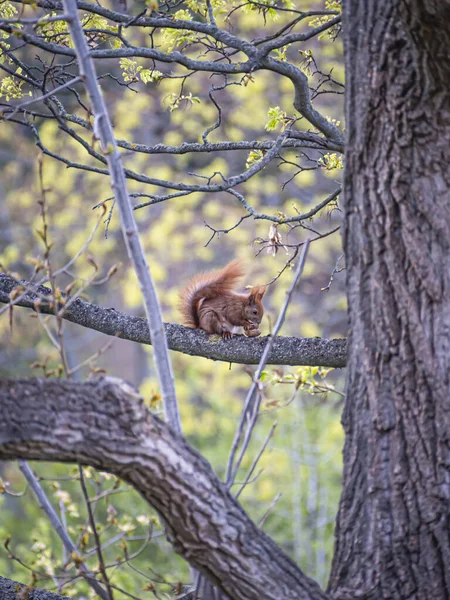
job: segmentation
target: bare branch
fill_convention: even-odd
[[[248,213],[256,219],[267,220],[280,224],[293,223],[308,219],[337,197],[341,191],[340,187],[318,205],[303,215],[286,217],[270,215],[263,213],[259,213],[245,200],[244,196],[232,188],[246,182],[252,177],[264,169],[278,154],[291,132],[287,131],[280,134],[263,158],[246,170],[219,183],[196,184],[180,183],[158,179],[126,169],[123,170],[127,178],[142,183],[155,186],[188,192],[228,192],[236,197]],[[42,142],[34,123],[25,123],[32,131],[36,139],[36,143],[43,153],[63,163],[69,168],[84,170],[104,175],[109,175],[109,169],[96,167],[74,162],[48,149]],[[103,154],[93,149],[89,143],[78,135],[74,130],[62,125],[61,128],[83,146],[88,153],[104,164],[108,162]],[[135,210],[149,205],[158,203],[174,197],[170,195],[157,197],[152,201],[139,204],[134,207]]]
[[[300,41],[306,41],[328,29],[340,23],[342,17],[338,16],[333,19],[313,29],[306,34],[296,33],[291,33],[263,44],[259,48],[262,53],[267,54],[271,51],[277,48],[280,48],[288,44]]]
[[[29,598],[35,600],[69,600],[69,597],[56,594],[40,589],[33,588],[18,582],[0,576],[0,598],[3,600],[23,600]]]
[[[43,95],[21,103],[16,107],[12,113],[10,113],[6,120],[11,118],[19,111],[23,110],[23,108],[30,105],[34,103],[40,102],[56,94],[64,89],[69,87],[79,82],[81,78],[78,76],[53,89]]]
[[[165,324],[168,346],[172,350],[195,356],[199,356],[228,363],[251,364],[258,364],[266,343],[267,337],[249,338],[242,336],[235,336],[230,340],[222,340],[201,330],[194,330],[175,324]],[[289,365],[318,366],[341,368],[346,365],[346,339],[331,340],[315,338],[276,337],[266,364]],[[61,317],[79,325],[113,336],[144,344],[151,344],[147,321],[143,318],[127,315],[112,308],[105,308],[77,299]],[[25,281],[18,281],[4,273],[0,273],[0,302],[7,304],[11,302],[9,294],[17,287],[23,287],[25,291],[12,301],[15,306],[27,307],[36,310],[35,303],[39,299],[39,313],[54,315],[54,309],[43,300],[51,294],[51,290],[44,286],[34,286]],[[30,287],[34,291],[27,291]]]
[[[177,63],[192,71],[231,74],[247,74],[260,70],[267,69],[289,78],[294,85],[295,92],[294,107],[314,126],[332,141],[342,146],[343,142],[342,134],[334,124],[330,122],[312,106],[307,76],[298,68],[291,64],[267,56],[272,50],[293,42],[305,41],[340,21],[339,15],[333,20],[303,34],[294,32],[257,45],[217,27],[215,23],[206,23],[195,20],[189,21],[159,16],[155,18],[143,16],[132,20],[134,26],[159,28],[182,29],[204,34],[216,41],[247,56],[247,61],[230,62],[230,53],[224,62],[193,59],[180,51],[164,52],[154,48],[126,46],[114,49],[91,49],[90,56],[94,59],[128,58],[139,57],[167,63]],[[8,33],[18,35],[27,43],[57,55],[75,56],[75,51],[67,46],[45,40],[41,37],[27,33],[7,23],[0,23],[0,29]],[[129,16],[86,2],[78,1],[78,7],[92,13],[101,15],[119,24],[129,25],[130,21]],[[37,4],[53,10],[58,8],[62,10],[68,4],[43,0]]]
[[[177,432],[181,432],[181,423],[177,405],[172,368],[168,352],[165,331],[161,311],[154,284],[139,237],[137,226],[128,194],[125,176],[119,151],[117,147],[111,123],[104,100],[98,85],[95,69],[78,14],[77,0],[63,0],[65,13],[70,16],[67,22],[76,53],[80,74],[89,96],[95,121],[94,129],[101,142],[103,152],[105,153],[112,186],[119,211],[122,230],[126,247],[138,279],[143,295],[146,313],[153,342],[155,363],[167,420]]]
[[[69,555],[75,554],[79,556],[78,549],[68,534],[55,511],[43,489],[30,467],[25,460],[19,460],[19,467],[26,479],[30,487],[38,500],[41,507],[49,519],[53,528],[61,540]],[[94,575],[86,566],[80,557],[78,564],[78,568],[80,572],[89,584],[103,600],[110,600],[110,596],[104,589],[100,583],[96,580]]]
[[[0,380],[0,459],[23,459],[68,462],[75,462],[113,473],[131,484],[163,517],[167,536],[175,550],[225,593],[236,600],[280,600],[324,600],[329,597],[288,558],[275,543],[259,529],[216,476],[207,461],[192,448],[165,423],[151,415],[136,391],[119,379],[106,378],[82,384],[50,379]]]
[[[110,581],[106,572],[101,543],[96,524],[90,498],[89,498],[82,466],[79,465],[79,469],[80,483],[88,514],[90,527],[93,533],[95,542],[95,549],[97,554],[99,566],[99,570],[102,575],[103,581],[106,586],[107,590],[106,596],[109,600],[113,600],[113,595]]]
[[[297,285],[303,270],[310,242],[307,238],[305,244],[290,286],[286,294],[285,300],[281,308],[272,333],[262,354],[250,388],[246,396],[240,420],[233,442],[227,466],[226,482],[228,487],[232,486],[251,438],[252,432],[257,420],[261,398],[261,376],[265,366],[272,347],[283,324],[292,295]],[[244,425],[247,425],[246,431],[238,459],[234,462],[235,456],[242,437]]]

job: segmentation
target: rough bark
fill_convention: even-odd
[[[175,324],[165,324],[169,349],[187,354],[230,363],[249,364],[258,364],[267,341],[267,337],[254,338],[250,339],[242,335],[235,336],[230,340],[223,340],[217,336],[211,336],[200,330],[194,330]],[[340,368],[346,365],[346,339],[329,340],[320,338],[277,337],[266,364],[287,365],[320,366]],[[110,335],[144,344],[151,344],[147,321],[143,318],[130,316],[110,308],[105,308],[77,299],[65,312],[64,319],[91,329]],[[0,273],[0,303],[10,303],[9,295],[20,283],[5,273]],[[35,309],[36,294],[28,292],[20,299],[14,299],[14,305]],[[44,301],[39,304],[39,311],[46,314],[54,314],[54,310]],[[46,286],[37,286],[36,291],[42,298],[52,293]],[[30,289],[30,284],[22,280],[21,284]]]
[[[1,600],[69,600],[67,596],[64,596],[39,589],[31,589],[21,583],[0,576],[0,596]]]
[[[346,115],[347,119],[344,244],[346,256],[350,329],[346,403],[343,418],[346,435],[344,454],[344,484],[336,532],[336,547],[329,588],[336,598],[445,600],[450,597],[450,154],[450,3],[446,0],[347,0],[344,4],[345,55],[347,79]]]
[[[257,527],[214,474],[208,462],[163,422],[150,414],[137,394],[130,386],[117,379],[106,378],[84,384],[51,380],[0,380],[0,459],[24,459],[69,462],[76,462],[114,473],[134,486],[161,515],[166,525],[166,533],[175,550],[225,593],[235,600],[323,600],[328,597],[315,582],[305,576],[274,542]]]

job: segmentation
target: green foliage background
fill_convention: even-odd
[[[321,372],[286,367],[266,370],[263,412],[238,480],[242,481],[275,421],[277,426],[268,448],[240,499],[255,522],[265,517],[264,529],[312,576],[325,585],[332,552],[334,519],[340,492],[342,431],[340,424],[340,394],[323,391]],[[158,286],[165,321],[179,322],[177,303],[180,287],[197,271],[221,266],[238,255],[246,259],[250,272],[244,284],[266,283],[278,274],[288,257],[282,250],[273,258],[254,241],[267,238],[269,222],[246,219],[232,232],[213,237],[205,224],[222,229],[230,228],[246,213],[231,196],[198,193],[142,208],[136,214],[152,274]],[[217,119],[217,110],[207,97],[212,81],[207,73],[197,73],[183,82],[179,79],[159,79],[148,74],[150,66],[139,60],[134,65],[104,61],[97,65],[104,77],[102,85],[114,123],[116,137],[137,143],[176,145],[200,140],[201,133]],[[223,477],[228,453],[253,369],[172,353],[185,436],[212,464],[219,477]],[[0,145],[6,149],[2,154],[0,261],[4,267],[26,279],[33,273],[32,261],[41,255],[42,247],[34,231],[41,228],[38,200],[37,160],[39,152],[28,130],[7,122],[0,127]],[[44,157],[44,176],[53,246],[51,259],[56,269],[64,265],[84,244],[100,213],[92,207],[112,196],[107,177],[66,167],[58,161]],[[281,334],[310,337],[345,336],[346,325],[343,274],[336,275],[329,291],[324,291],[341,250],[339,233],[312,244],[302,281]],[[24,582],[30,579],[29,565],[50,576],[62,568],[65,558],[61,545],[29,490],[19,497],[0,494],[0,539],[10,536],[9,549],[23,564],[13,559],[7,550],[0,552],[0,573]],[[214,95],[223,108],[222,125],[209,136],[209,141],[273,138],[274,133],[264,130],[274,106],[294,117],[292,83],[266,71]],[[290,165],[270,166],[240,187],[249,203],[263,213],[290,215],[310,209],[332,191],[342,175],[338,165],[303,171],[283,187],[297,169]],[[93,271],[88,255],[93,257],[104,275],[113,264],[122,262],[121,270],[105,284],[87,289],[90,301],[143,316],[139,287],[125,255],[118,219],[114,210],[106,240],[102,224],[91,245],[61,282],[62,289],[74,277],[80,282]],[[151,524],[156,533],[162,532],[158,517],[131,489],[99,500],[96,515],[103,530],[102,541],[121,537],[105,550],[108,564],[137,550],[143,540],[124,539],[142,536]],[[32,363],[47,361],[48,368],[56,368],[59,360],[45,333],[24,309],[15,308],[12,332],[6,314],[0,319],[0,374],[12,377],[41,375],[40,369],[31,370]],[[227,176],[246,169],[247,150],[217,154],[153,155],[124,151],[124,165],[153,177],[184,182],[199,182],[195,174],[210,177],[215,171]],[[170,583],[156,587],[170,595],[178,581],[189,579],[186,564],[176,556],[160,534],[131,563],[143,576],[125,564],[111,570],[113,583],[140,597],[152,597],[152,590],[142,591],[156,571]],[[119,340],[95,365],[136,385],[156,413],[158,388],[151,358],[152,350]],[[56,507],[61,508],[74,537],[83,531],[87,516],[73,466],[34,465]],[[312,56],[322,71],[343,82],[342,44],[326,36],[287,52],[287,58],[309,73],[312,88],[318,84],[308,56]],[[56,121],[42,119],[35,123],[44,145],[74,162],[92,165],[96,163],[81,147],[59,131]],[[250,38],[278,29],[285,19],[248,9],[236,12],[232,25],[240,35]],[[86,360],[104,341],[102,335],[67,325],[64,332],[70,365]],[[269,289],[262,333],[269,333],[292,277],[288,269]],[[21,492],[26,486],[15,464],[1,465],[2,480],[10,484],[0,491]],[[317,98],[318,107],[332,119],[342,121],[342,97],[330,94]],[[86,471],[91,493],[122,485],[109,476]],[[325,209],[312,224],[323,233],[340,222],[340,212]],[[155,44],[166,50],[184,43],[178,32],[155,33]],[[306,239],[306,230],[279,227],[284,241],[293,244]],[[343,373],[327,373],[324,384],[342,391]],[[72,595],[93,594],[82,582],[63,590]],[[130,192],[164,193],[130,180]],[[229,12],[230,2],[216,2],[217,19]],[[87,118],[68,92],[65,97],[74,113]],[[321,2],[297,2],[297,8],[323,7]],[[296,162],[297,149],[284,151],[285,160]],[[191,1],[182,9],[195,12],[202,4]],[[131,89],[117,84],[108,73],[123,83],[130,83]],[[295,394],[295,384],[299,379],[306,382]],[[89,145],[92,141],[89,131],[81,133]],[[92,534],[87,534],[86,548],[92,548]],[[92,569],[97,565],[95,554],[89,559]],[[90,374],[88,366],[79,374],[84,378]],[[194,46],[184,52],[198,55]],[[39,585],[53,586],[51,579]],[[271,123],[278,131],[282,123]],[[182,70],[172,66],[174,75]]]

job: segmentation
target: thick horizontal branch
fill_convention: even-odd
[[[230,340],[223,340],[217,336],[207,334],[201,330],[194,330],[175,324],[165,324],[169,349],[182,353],[230,363],[249,364],[258,364],[266,342],[267,337],[249,338],[242,336],[235,336]],[[281,336],[276,339],[266,364],[278,365],[319,366],[340,368],[346,365],[346,339],[298,338]],[[105,308],[77,299],[65,310],[64,319],[80,325],[113,336],[143,344],[151,344],[147,322],[144,318],[127,315],[112,308]],[[32,289],[38,294],[28,291],[13,301],[16,306],[27,307],[36,310],[35,302],[40,297],[39,311],[45,314],[54,314],[54,309],[41,298],[50,296],[51,290],[43,285]],[[7,274],[0,273],[0,303],[10,303],[10,294],[19,284],[29,289],[30,285],[24,281],[18,282]]]
[[[126,169],[124,171],[127,178],[150,185],[182,191],[197,192],[232,192],[233,188],[247,181],[252,177],[263,170],[274,158],[278,156],[288,134],[287,132],[282,132],[274,142],[271,147],[263,157],[249,168],[237,175],[227,178],[220,184],[191,184],[171,182],[154,178]],[[43,153],[54,158],[59,161],[64,163],[67,167],[94,172],[98,174],[109,175],[109,169],[95,167],[73,162],[51,151],[43,145],[36,127],[32,122],[19,123],[29,127],[35,137],[37,146],[41,149]],[[60,128],[75,140],[93,157],[106,166],[107,160],[103,154],[93,149],[91,145],[73,130],[60,123]],[[245,201],[240,202],[255,218],[264,218],[278,223],[297,222],[302,219],[298,216],[288,218],[260,216]],[[233,194],[237,197],[243,198],[242,194]]]
[[[133,151],[148,154],[175,154],[198,153],[209,153],[223,151],[248,150],[270,150],[276,142],[272,140],[257,140],[232,142],[226,141],[215,143],[192,143],[184,142],[178,146],[171,146],[160,143],[152,146],[134,143],[123,140],[117,140],[117,146]],[[289,136],[283,144],[283,148],[308,148],[326,150],[324,149],[334,150],[340,152],[341,147],[327,139],[321,137],[315,134],[299,132],[294,140]]]
[[[257,65],[255,61],[251,59],[242,63],[217,63],[213,61],[207,61],[192,59],[178,51],[166,53],[156,49],[143,47],[123,47],[115,49],[108,49],[90,50],[90,56],[95,59],[113,59],[138,57],[155,60],[165,63],[175,63],[192,70],[230,74],[237,74],[248,73],[255,69]],[[45,41],[42,37],[24,32],[20,29],[14,27],[10,25],[0,23],[0,30],[10,34],[16,35],[25,42],[33,46],[57,55],[75,57],[76,55],[75,50],[67,46],[52,42]]]
[[[128,482],[157,510],[164,520],[166,534],[174,549],[231,598],[238,600],[325,600],[327,596],[314,581],[305,576],[290,558],[286,556],[276,544],[257,527],[216,476],[207,461],[159,419],[151,415],[136,392],[127,384],[117,379],[105,378],[97,381],[82,383],[43,379],[19,380],[0,380],[0,459],[24,459],[79,463],[112,473]]]
[[[218,28],[215,24],[203,22],[199,20],[190,20],[174,19],[171,15],[167,16],[160,15],[154,16],[142,16],[135,18],[123,13],[117,12],[83,0],[78,0],[77,4],[79,9],[96,14],[116,23],[128,26],[160,29],[164,28],[189,30],[209,36],[218,42],[252,56],[257,52],[256,47],[264,45],[263,55],[273,49],[295,42],[306,41],[332,27],[340,22],[340,15],[314,29],[310,29],[305,33],[291,33],[285,36],[276,35],[277,44],[274,45],[274,40],[260,40],[252,42],[239,38],[225,29]],[[47,9],[64,11],[63,3],[53,0],[38,0],[37,5]],[[320,11],[311,11],[310,16],[317,15]],[[25,4],[27,0],[18,0]],[[333,14],[329,10],[327,14]]]
[[[70,600],[67,596],[52,593],[45,590],[32,588],[32,590],[26,585],[0,576],[0,596],[1,600]]]
[[[341,192],[340,186],[321,202],[306,213],[288,217],[259,213],[248,203],[243,195],[236,191],[234,187],[248,180],[262,170],[278,153],[285,140],[279,137],[262,159],[245,171],[235,176],[226,179],[222,184],[209,183],[205,185],[180,183],[173,182],[156,179],[125,169],[126,177],[139,182],[168,189],[177,190],[182,193],[156,197],[152,201],[132,207],[136,210],[148,205],[158,203],[175,197],[197,192],[226,192],[231,194],[236,198],[251,217],[258,220],[267,220],[282,225],[290,223],[297,223],[310,218],[338,197]],[[84,170],[104,175],[109,175],[108,168],[100,168],[79,163],[75,163],[51,151],[43,145],[35,125],[29,122],[18,121],[18,123],[30,127],[36,139],[36,144],[43,153],[63,163],[69,168]],[[106,159],[89,144],[72,130],[60,124],[60,129],[66,132],[81,145],[92,156],[104,164]]]
[[[307,41],[314,33],[318,34],[339,21],[339,17],[304,34],[290,33],[277,42],[272,40],[258,46],[214,25],[194,20],[190,21],[174,19],[160,15],[156,17],[142,17],[130,20],[129,16],[78,0],[78,8],[101,15],[118,24],[157,28],[182,29],[208,35],[217,42],[244,54],[249,60],[234,62],[223,62],[192,59],[180,51],[164,52],[154,48],[126,46],[120,48],[92,49],[89,55],[95,59],[128,58],[139,57],[167,63],[176,63],[194,71],[229,74],[242,74],[251,73],[263,69],[267,69],[289,78],[293,82],[295,93],[294,107],[314,126],[333,142],[343,147],[343,139],[340,131],[312,106],[307,77],[302,70],[290,64],[275,60],[267,55],[271,50],[291,41]],[[48,41],[39,36],[24,31],[7,23],[0,23],[0,30],[17,36],[27,43],[57,55],[75,56],[75,51],[68,46]],[[41,1],[37,4],[43,7],[63,10],[62,4],[55,2]]]
[[[213,143],[191,142],[184,142],[177,146],[173,146],[160,143],[153,145],[142,144],[116,139],[116,144],[120,147],[133,152],[147,154],[168,154],[179,155],[191,153],[210,153],[241,150],[270,150],[277,140],[244,140],[235,142],[231,141],[224,141]],[[307,148],[321,150],[330,150],[338,152],[342,152],[342,147],[326,138],[310,132],[299,132],[290,130],[288,137],[283,144],[283,149],[292,148]],[[40,112],[28,109],[24,110],[23,105],[13,106],[1,101],[2,113],[7,116],[13,113],[27,114],[45,119],[57,119],[54,114]],[[92,125],[86,120],[77,115],[64,112],[60,106],[61,111],[58,116],[68,122],[74,123],[92,132]],[[0,64],[0,69],[3,69],[12,75],[18,77],[14,70]],[[28,83],[40,89],[40,84],[23,78]],[[36,98],[35,103],[40,102],[41,98]]]

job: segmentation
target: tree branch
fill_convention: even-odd
[[[201,330],[195,330],[169,323],[165,327],[169,349],[187,354],[230,363],[249,364],[258,364],[266,343],[266,337],[250,338],[243,336],[235,336],[230,340],[224,340]],[[339,339],[277,337],[266,364],[278,365],[319,366],[341,368],[346,365],[346,339]],[[127,315],[112,308],[106,308],[77,299],[65,310],[63,318],[76,324],[113,336],[143,344],[151,344],[147,322],[144,318]],[[36,292],[26,291],[13,301],[15,306],[37,309],[35,302],[40,298],[51,295],[51,290],[44,286],[32,286],[26,281],[18,281],[4,273],[0,273],[0,303],[10,304],[10,294],[17,286],[22,286],[27,290],[32,289]],[[54,309],[41,299],[38,306],[39,312],[54,315]]]
[[[40,589],[31,588],[24,584],[0,576],[0,599],[5,600],[69,600],[68,596],[63,596]]]
[[[173,375],[161,310],[154,283],[139,236],[139,233],[128,194],[125,175],[107,108],[98,84],[95,68],[78,14],[77,0],[63,0],[68,26],[75,50],[80,74],[92,105],[92,111],[94,118],[94,131],[101,143],[102,150],[106,157],[111,184],[119,212],[121,227],[127,252],[137,277],[142,293],[148,324],[154,344],[154,360],[161,392],[166,419],[177,432],[181,433],[181,422],[178,409]]]
[[[251,438],[252,433],[258,417],[260,403],[262,399],[261,389],[261,376],[272,348],[279,332],[284,321],[291,298],[303,270],[310,242],[307,238],[291,284],[287,293],[271,335],[265,347],[253,378],[252,384],[246,396],[239,424],[233,442],[227,466],[226,479],[226,483],[229,489],[234,482]],[[247,429],[238,459],[235,463],[236,453],[241,440],[245,423],[247,425]],[[256,402],[254,398],[256,392]]]
[[[104,378],[83,384],[50,379],[0,380],[0,458],[75,462],[113,473],[131,484],[161,515],[165,523],[167,536],[175,550],[224,592],[236,600],[280,600],[325,600],[328,596],[292,562],[271,539],[256,526],[215,475],[208,463],[164,422],[151,415],[136,392],[127,384],[118,379]]]
[[[192,59],[178,51],[166,53],[156,49],[143,47],[121,47],[123,48],[112,49],[108,48],[104,49],[90,51],[90,56],[94,59],[133,58],[137,57],[154,60],[169,64],[174,63],[179,64],[190,70],[222,73],[231,74],[243,74],[251,72],[256,68],[256,63],[253,59],[242,63],[219,63],[212,61],[208,61]],[[13,35],[18,35],[26,43],[56,55],[75,57],[77,52],[72,48],[53,42],[48,42],[39,36],[27,33],[16,27],[1,23],[0,30]],[[196,27],[189,27],[188,29],[195,31]],[[191,23],[199,24],[193,21],[187,23]],[[173,29],[174,21],[171,26]]]
[[[125,58],[139,57],[167,63],[177,63],[190,70],[229,74],[242,74],[267,69],[290,78],[295,88],[294,107],[314,126],[333,142],[342,147],[343,141],[342,134],[334,124],[330,122],[312,106],[307,77],[302,71],[293,65],[276,60],[267,55],[271,50],[293,42],[304,41],[339,22],[339,17],[305,34],[295,33],[288,34],[277,41],[273,40],[263,43],[260,47],[246,40],[233,35],[229,31],[219,28],[215,25],[194,20],[181,20],[159,15],[155,17],[143,16],[133,20],[133,26],[157,28],[182,29],[207,35],[217,42],[246,55],[249,60],[233,63],[192,59],[179,51],[165,52],[152,48],[131,46],[111,49],[91,49],[90,56],[94,59]],[[0,29],[8,33],[17,35],[27,43],[57,55],[75,56],[75,50],[64,45],[47,41],[36,35],[30,34],[7,23],[0,24]],[[90,3],[77,0],[78,8],[107,18],[118,24],[129,24],[129,16]],[[61,3],[42,0],[37,5],[47,8],[63,10],[67,13],[67,5],[65,0]]]
[[[335,199],[341,192],[340,186],[316,207],[304,214],[287,217],[259,213],[245,200],[243,195],[237,192],[233,188],[245,182],[263,169],[271,160],[277,156],[287,136],[281,135],[274,142],[269,150],[262,159],[249,169],[231,177],[220,183],[196,184],[180,183],[156,179],[129,169],[124,169],[125,177],[146,184],[186,192],[228,192],[236,197],[248,213],[255,219],[267,220],[280,224],[294,223],[306,220],[315,214],[322,208]],[[15,121],[13,118],[9,120],[30,128],[36,140],[36,144],[43,153],[63,163],[69,168],[73,168],[109,176],[109,169],[96,167],[74,162],[50,150],[42,143],[36,126],[30,122]],[[95,150],[73,130],[60,123],[60,128],[78,142],[92,156],[105,165],[107,159],[100,153]],[[136,209],[149,205],[149,203],[132,207]],[[161,196],[158,201],[163,201],[169,198]],[[287,132],[287,135],[294,135],[294,132]]]
[[[53,507],[28,463],[23,460],[19,460],[19,467],[36,497],[42,509],[49,519],[53,528],[61,540],[69,555],[75,554],[79,556],[79,550],[70,537]],[[87,567],[81,558],[76,567],[88,583],[102,600],[108,600],[110,597],[92,572]]]

